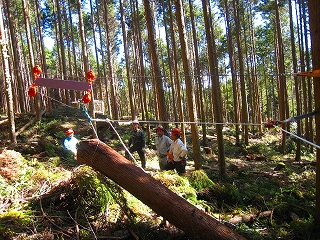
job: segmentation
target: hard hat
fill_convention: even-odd
[[[180,129],[179,128],[175,128],[171,130],[171,133],[175,135],[180,135],[181,133]]]
[[[156,129],[156,131],[159,130],[165,131],[164,127],[162,126],[158,126]]]
[[[135,120],[132,121],[132,124],[139,124],[139,121],[135,119]]]
[[[69,128],[71,129],[66,130],[66,135],[69,135],[74,133],[73,129]]]

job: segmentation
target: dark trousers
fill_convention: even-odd
[[[186,159],[182,159],[181,161],[177,162],[175,161],[173,164],[170,160],[165,166],[164,169],[167,170],[172,170],[176,169],[177,173],[180,174],[184,173],[187,171],[185,170],[186,164]]]
[[[145,169],[146,165],[145,152],[144,148],[133,146],[132,145],[129,149],[130,153],[133,154],[135,152],[137,152],[140,158],[142,168]],[[127,159],[129,159],[129,155],[126,151],[125,155]]]

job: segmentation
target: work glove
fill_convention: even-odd
[[[166,152],[166,154],[172,163],[174,163],[174,158],[173,154],[172,154],[168,152]]]

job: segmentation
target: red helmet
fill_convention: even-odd
[[[164,127],[162,126],[158,126],[156,129],[156,131],[159,130],[165,131]]]
[[[181,133],[180,129],[179,128],[175,128],[171,130],[171,133],[175,135],[180,135]]]
[[[69,128],[71,129],[66,130],[66,135],[69,135],[74,133],[73,129]]]

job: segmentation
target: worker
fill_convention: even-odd
[[[155,139],[155,145],[157,150],[157,154],[159,163],[160,170],[164,170],[164,168],[168,161],[166,153],[169,151],[170,146],[173,141],[167,136],[165,134],[166,131],[163,126],[158,126],[156,129],[157,136]]]
[[[139,128],[140,125],[138,120],[133,120],[132,123],[133,128],[133,132],[128,142],[128,144],[129,150],[131,154],[135,152],[137,152],[140,158],[141,164],[141,166],[144,170],[146,167],[145,148],[146,143],[145,138],[144,132]],[[126,151],[125,157],[126,155],[126,158],[129,158],[129,155]]]
[[[168,152],[166,153],[168,157],[168,161],[164,168],[166,170],[174,170],[174,169],[179,173],[177,174],[182,174],[186,172],[185,168],[186,166],[186,158],[188,150],[181,140],[180,137],[181,133],[179,128],[174,128],[171,132],[170,136],[173,141]]]
[[[66,130],[66,138],[64,140],[63,144],[64,148],[70,151],[76,156],[77,152],[77,148],[78,140],[75,136],[74,138],[74,133],[73,129],[70,128]]]

